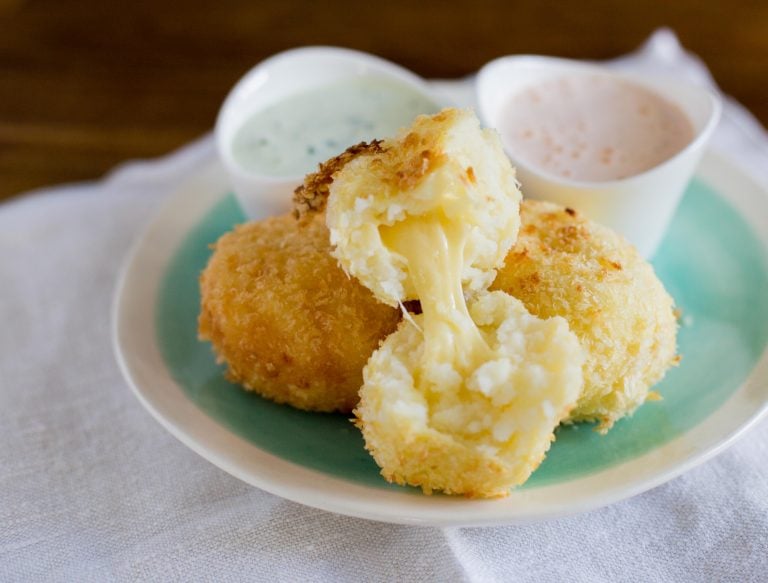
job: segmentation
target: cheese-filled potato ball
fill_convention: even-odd
[[[313,411],[351,411],[357,403],[363,367],[381,339],[394,331],[401,316],[399,311],[379,302],[370,291],[343,273],[330,253],[329,235],[323,216],[308,217],[299,222],[290,214],[239,226],[219,239],[207,266],[200,278],[201,300],[199,331],[201,338],[211,342],[219,360],[227,364],[229,379],[274,401]]]
[[[649,397],[649,388],[662,379],[668,369],[677,363],[676,346],[677,321],[673,301],[649,263],[641,257],[634,247],[612,230],[589,220],[578,212],[547,202],[527,200],[521,205],[521,227],[518,240],[507,256],[491,288],[502,290],[520,299],[529,311],[541,317],[563,316],[586,350],[583,392],[570,416],[569,421],[597,420],[601,431],[606,431],[620,418],[631,413]]]
[[[413,323],[405,320],[372,356],[365,368],[360,402],[355,412],[367,446],[387,480],[421,487],[426,494],[436,490],[473,497],[505,496],[511,488],[524,482],[542,461],[554,438],[554,430],[569,413],[581,391],[583,354],[577,338],[570,332],[564,319],[557,317],[545,320],[531,315],[518,300],[500,292],[479,294],[468,309],[489,347],[488,357],[463,377],[450,363],[438,361],[425,362],[423,358],[427,341],[419,329],[424,323],[424,315],[416,316]]]
[[[386,241],[387,229],[403,221],[406,216],[423,217],[457,233],[462,239],[461,247],[460,284],[469,295],[487,288],[517,235],[519,224],[518,208],[521,197],[512,166],[504,153],[498,136],[493,130],[481,129],[477,119],[470,110],[447,109],[435,115],[418,117],[413,124],[394,139],[377,142],[375,147],[349,156],[327,187],[329,194],[326,211],[334,253],[345,270],[374,292],[381,301],[393,306],[403,301],[417,298],[414,282],[407,269],[407,260]],[[442,243],[435,239],[432,250]]]

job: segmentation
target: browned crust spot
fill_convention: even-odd
[[[307,176],[303,184],[293,192],[294,216],[301,218],[310,213],[323,212],[326,207],[330,187],[340,171],[351,161],[360,156],[371,157],[366,161],[368,174],[380,184],[390,186],[401,191],[412,191],[448,159],[443,151],[445,136],[435,129],[452,117],[463,115],[460,111],[447,109],[433,116],[419,116],[409,132],[396,138],[382,141],[376,140],[369,143],[363,142],[349,148],[338,156],[319,165],[318,171]],[[468,168],[466,172],[469,180],[476,180],[474,169]]]
[[[467,177],[469,181],[472,185],[477,183],[477,179],[474,170],[472,166],[469,166],[466,171]]]
[[[424,149],[417,154],[407,158],[403,161],[401,168],[395,172],[395,177],[394,184],[397,189],[405,191],[413,189],[442,162],[443,157],[441,154],[428,149]]]
[[[599,257],[598,261],[603,268],[611,270],[620,271],[623,269],[622,264],[617,261],[612,260],[605,257]]]
[[[295,189],[293,197],[293,213],[296,218],[301,218],[310,213],[324,211],[329,193],[329,186],[333,181],[334,175],[348,163],[359,156],[382,153],[386,150],[379,139],[368,142],[362,142],[348,148],[337,156],[325,162],[319,164],[318,171],[307,175],[302,185]]]

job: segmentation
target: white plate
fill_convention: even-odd
[[[113,343],[121,370],[139,400],[169,432],[210,462],[249,484],[299,503],[342,514],[388,522],[425,525],[495,525],[528,522],[582,512],[625,499],[663,483],[718,454],[768,412],[768,351],[762,345],[750,364],[749,376],[729,391],[729,396],[699,421],[670,440],[636,456],[582,476],[514,491],[507,498],[495,500],[473,500],[444,496],[425,496],[408,489],[382,488],[307,467],[270,452],[238,434],[198,405],[171,372],[159,345],[157,329],[158,297],[164,276],[185,238],[211,211],[228,190],[225,176],[219,164],[213,161],[181,185],[139,239],[122,272],[113,306]],[[765,251],[768,247],[768,198],[765,191],[725,160],[709,152],[697,176],[743,216],[755,235],[763,255],[755,259],[765,268]]]

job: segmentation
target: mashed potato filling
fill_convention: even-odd
[[[435,116],[418,118],[415,125],[397,139],[383,142],[379,152],[355,158],[336,174],[330,186],[326,220],[340,265],[391,306],[409,299],[419,299],[423,313],[403,319],[396,332],[388,336],[367,362],[356,415],[368,449],[389,481],[418,486],[429,494],[434,490],[476,496],[499,496],[526,480],[542,460],[554,437],[552,433],[574,404],[581,390],[583,354],[579,343],[563,318],[541,319],[528,313],[520,301],[504,293],[486,291],[518,233],[520,196],[513,171],[494,133],[482,129],[469,111],[446,110]]]

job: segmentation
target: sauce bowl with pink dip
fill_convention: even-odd
[[[480,115],[485,125],[498,129],[507,152],[515,166],[525,196],[552,201],[582,212],[588,217],[621,233],[648,259],[654,255],[720,116],[721,106],[718,97],[708,89],[670,78],[621,74],[596,65],[556,58],[532,56],[510,56],[491,61],[479,71],[476,87]]]

